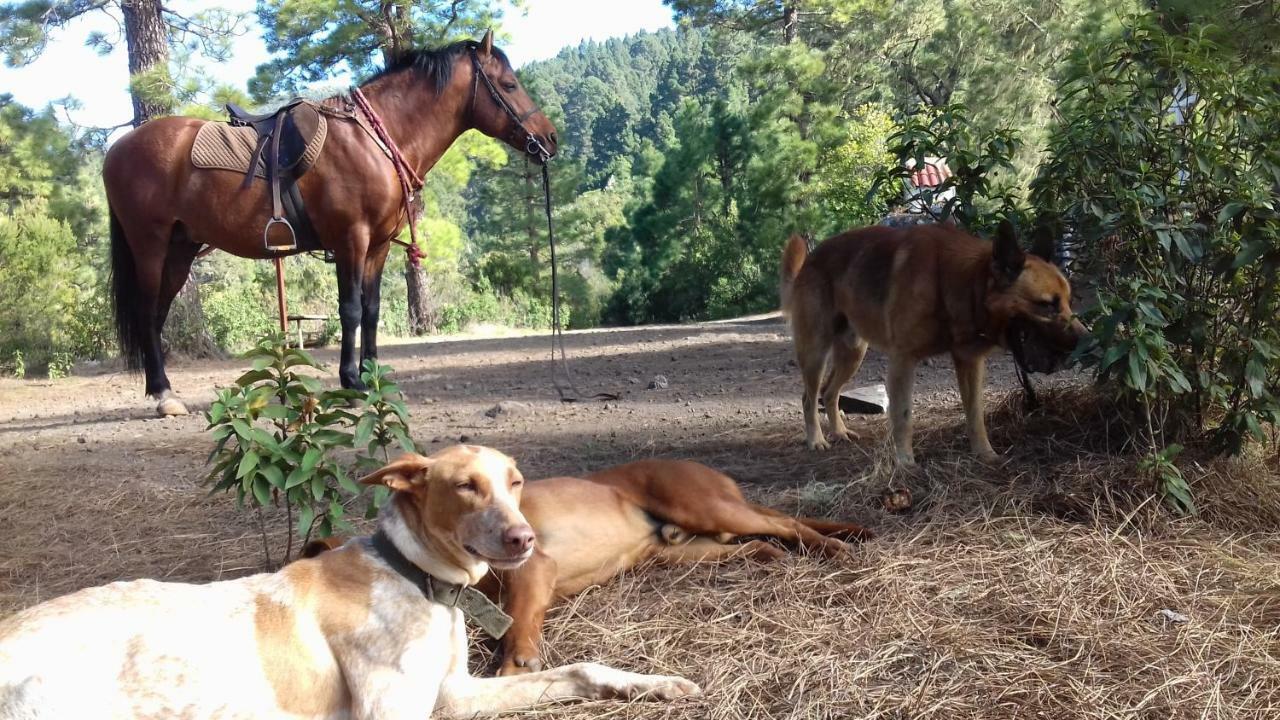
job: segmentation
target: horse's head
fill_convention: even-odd
[[[542,164],[557,153],[556,129],[525,91],[505,55],[493,47],[491,30],[471,51],[474,75],[470,117],[472,126],[483,133],[503,141]]]

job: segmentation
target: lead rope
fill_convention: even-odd
[[[548,165],[545,160],[541,165],[542,179],[544,190],[544,207],[547,221],[551,271],[553,323],[551,356],[552,366],[552,381],[562,403],[578,402],[583,394],[576,385],[567,360],[561,320],[557,254],[553,229],[551,194]],[[588,399],[594,400],[619,400],[619,396],[613,393],[597,392]],[[565,382],[561,383],[556,364],[557,346]]]

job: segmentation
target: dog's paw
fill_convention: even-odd
[[[497,672],[497,676],[513,676],[527,674],[541,671],[543,668],[543,663],[540,657],[535,656],[527,657],[517,656],[507,658]]]
[[[993,451],[980,451],[976,452],[976,457],[979,462],[988,466],[998,467],[1003,465],[1007,462],[1007,458]]]
[[[825,437],[818,436],[814,438],[807,440],[806,444],[809,449],[815,451],[822,451],[830,449],[830,444]]]
[[[640,700],[672,700],[682,697],[700,695],[702,691],[697,684],[681,677],[637,674],[593,663],[584,663],[576,668],[582,678],[591,688],[590,696],[601,699]]]

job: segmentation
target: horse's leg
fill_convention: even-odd
[[[361,363],[370,358],[377,359],[377,334],[380,311],[380,294],[382,274],[391,244],[387,242],[370,249],[365,261],[364,276],[362,291],[362,318]]]
[[[135,223],[126,237],[125,226],[113,208],[110,215],[112,298],[121,353],[129,369],[142,369],[145,374],[145,393],[158,400],[157,410],[161,415],[186,414],[186,408],[172,396],[160,340],[160,329],[164,319],[157,321],[162,281],[174,229],[170,224]]]
[[[342,331],[339,375],[342,388],[363,390],[367,388],[361,379],[357,363],[355,341],[361,325],[362,313],[362,290],[365,266],[365,257],[368,246],[367,236],[362,238],[354,235],[354,230],[347,247],[335,254],[339,299],[339,313]]]
[[[164,379],[164,388],[157,397],[158,401],[157,412],[161,415],[184,415],[188,413],[187,409],[170,388],[165,374],[162,341],[163,330],[173,302],[188,278],[191,267],[201,246],[190,241],[184,227],[180,224],[174,228],[162,268],[151,330],[154,334],[160,361],[159,373]]]

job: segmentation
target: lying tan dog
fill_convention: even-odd
[[[503,602],[514,623],[504,639],[499,676],[539,671],[543,619],[553,599],[570,597],[591,586],[600,584],[646,561],[693,563],[740,555],[769,560],[784,555],[776,546],[757,538],[740,544],[733,541],[746,536],[770,537],[799,548],[829,556],[842,554],[850,548],[838,538],[864,540],[874,534],[855,524],[793,517],[747,502],[733,479],[704,465],[691,461],[644,460],[607,469],[584,478],[560,477],[527,483],[520,507],[538,537],[533,557],[517,569],[499,569],[479,588],[492,598]],[[310,544],[303,553],[314,555],[342,541],[331,539]]]
[[[468,675],[464,610],[487,627],[504,618],[472,586],[492,567],[513,570],[534,554],[534,534],[518,508],[523,480],[512,459],[488,447],[456,446],[427,457],[410,455],[362,480],[390,487],[395,492],[380,516],[378,533],[320,557],[289,565],[279,572],[202,585],[133,581],[84,590],[32,607],[0,623],[0,718],[378,718],[471,717],[565,699],[653,697],[667,699],[698,693],[697,686],[682,678],[640,675],[586,663],[518,677],[479,679]]]
[[[991,244],[947,225],[920,225],[907,228],[869,227],[828,238],[809,256],[805,241],[797,235],[788,241],[782,257],[782,307],[790,317],[796,353],[804,384],[803,405],[806,441],[811,450],[830,447],[820,428],[817,405],[820,393],[827,412],[831,433],[838,439],[850,439],[839,409],[838,394],[859,368],[869,344],[888,354],[889,421],[897,462],[913,465],[911,411],[915,366],[924,358],[949,352],[954,360],[971,448],[983,461],[997,461],[985,428],[983,402],[986,356],[1006,343],[1010,325],[1019,326],[1020,339],[1030,327],[1041,342],[1061,353],[1069,352],[1086,330],[1072,314],[1070,285],[1056,267],[1040,257],[1028,256],[1019,246],[1013,226],[1005,220]],[[1048,248],[1042,244],[1039,251],[1047,257]]]

